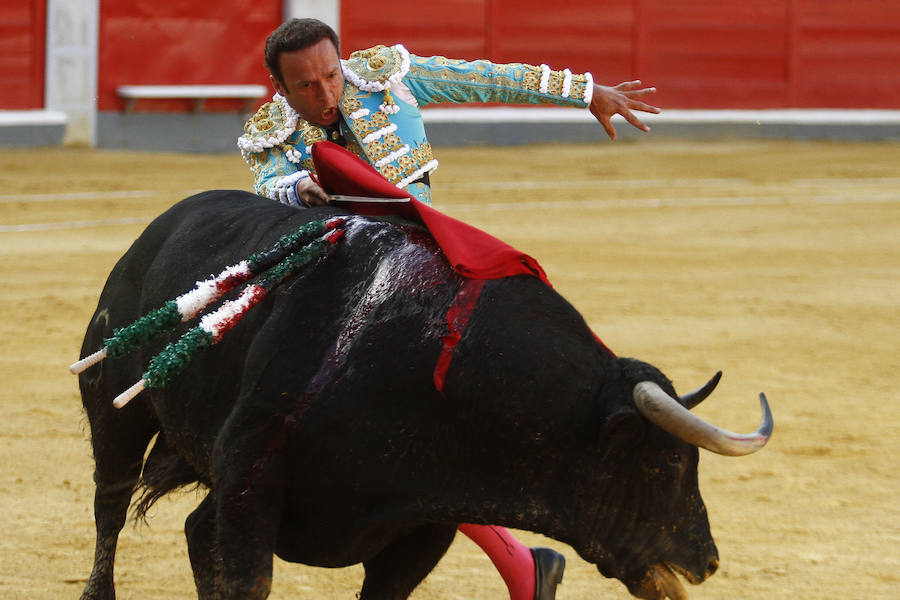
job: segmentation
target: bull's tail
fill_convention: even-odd
[[[164,436],[160,432],[144,464],[137,490],[141,495],[133,507],[135,520],[146,520],[146,515],[155,502],[170,492],[180,488],[200,485],[200,478],[192,466],[182,457],[167,447]]]

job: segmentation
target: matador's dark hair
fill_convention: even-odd
[[[265,65],[273,76],[281,83],[285,84],[280,66],[279,58],[282,53],[304,49],[313,46],[323,39],[330,39],[339,55],[340,47],[338,35],[330,26],[319,20],[309,18],[299,19],[295,18],[285,22],[274,31],[267,39],[265,47]]]

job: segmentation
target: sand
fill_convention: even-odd
[[[657,141],[438,150],[441,167],[434,176],[435,206],[502,238],[539,259],[557,289],[573,303],[613,351],[657,364],[682,391],[695,388],[719,368],[726,372],[718,391],[696,412],[731,430],[752,431],[759,421],[757,393],[767,392],[777,425],[769,446],[754,456],[733,459],[702,453],[699,477],[721,559],[720,571],[702,586],[688,588],[693,598],[831,598],[847,600],[897,597],[900,580],[900,405],[897,398],[900,308],[900,144],[757,141]],[[3,278],[0,371],[0,597],[36,600],[78,597],[90,571],[93,553],[92,458],[75,378],[68,373],[108,271],[150,219],[181,198],[204,188],[249,188],[249,176],[239,156],[40,149],[0,151],[0,267]],[[184,518],[200,498],[192,492],[165,499],[154,508],[149,525],[127,526],[122,535],[116,571],[119,599],[191,598],[195,596],[182,530]],[[445,558],[413,595],[414,600],[506,598],[503,585],[484,554],[460,535]],[[272,598],[354,598],[361,582],[362,568],[324,570],[277,562]],[[557,599],[630,598],[621,583],[603,578],[566,545],[522,531],[525,542],[552,546],[566,554],[569,565]]]

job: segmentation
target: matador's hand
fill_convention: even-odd
[[[307,177],[298,181],[295,186],[297,195],[301,203],[308,207],[327,205],[330,201],[330,197],[311,177]]]
[[[628,82],[624,82],[612,87],[595,84],[592,99],[590,106],[590,111],[603,126],[610,139],[616,140],[616,131],[611,122],[613,114],[620,114],[633,126],[647,133],[650,129],[633,114],[631,110],[636,110],[656,114],[660,112],[659,108],[645,103],[637,98],[656,92],[656,87],[642,88],[640,79]]]

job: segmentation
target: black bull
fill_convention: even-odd
[[[715,571],[718,561],[697,479],[698,442],[647,420],[655,408],[636,410],[640,386],[665,391],[663,403],[676,395],[669,379],[649,364],[613,356],[598,342],[574,307],[536,277],[518,276],[488,281],[481,287],[456,275],[425,229],[405,222],[352,217],[333,255],[277,288],[216,345],[207,349],[165,387],[146,390],[119,411],[111,400],[139,379],[163,340],[121,359],[109,359],[81,373],[80,388],[90,424],[95,461],[97,546],[93,570],[83,598],[114,598],[113,567],[116,543],[135,489],[144,488],[142,509],[170,490],[197,482],[210,490],[184,527],[197,588],[201,598],[264,598],[270,590],[273,552],[285,560],[329,568],[364,563],[363,600],[406,598],[446,551],[459,523],[494,524],[535,531],[568,544],[606,576],[620,579],[632,593],[644,598],[681,597],[684,593],[672,570],[697,584]],[[104,338],[207,277],[263,248],[308,221],[340,213],[332,208],[299,211],[240,191],[213,191],[184,200],[153,221],[112,270],[84,339],[82,356],[102,347]],[[751,436],[732,436],[729,443],[765,443],[772,422]],[[444,365],[442,392],[435,389],[438,362]],[[450,328],[462,335],[454,346]]]

